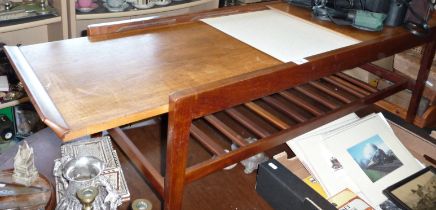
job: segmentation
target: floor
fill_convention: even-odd
[[[0,143],[0,155],[9,148],[17,144],[18,142],[18,140],[9,140],[11,141],[1,142]]]
[[[223,171],[219,171],[188,185],[184,194],[183,210],[273,210],[255,191],[256,173],[244,174],[242,165],[238,164],[234,169]],[[44,176],[50,181],[53,186],[55,185],[53,173],[54,160],[60,157],[60,147],[62,143],[50,129],[46,128],[25,139],[34,150],[36,167],[40,174]],[[142,176],[122,152],[113,144],[117,151],[128,186],[131,197],[130,201],[124,203],[117,209],[130,209],[130,204],[136,199],[142,198],[150,200],[153,205],[153,210],[157,210],[161,209],[161,202],[159,198],[147,184],[146,178]],[[126,132],[139,148],[151,161],[154,165],[159,166],[160,162],[161,147],[160,140],[160,130],[158,124],[151,123],[145,126],[126,130]],[[0,155],[0,170],[13,168],[13,159],[17,151],[17,146],[15,145]],[[190,153],[189,162],[191,163],[201,159],[211,157],[208,153],[193,141],[190,147]]]
[[[190,210],[195,210],[199,209],[204,210],[268,210],[273,209],[255,192],[256,173],[246,174],[243,171],[244,167],[238,164],[234,169],[219,171],[188,185],[184,194],[183,209]],[[159,140],[160,136],[159,123],[153,123],[143,127],[124,130],[127,134],[143,153],[155,166],[159,166],[162,147]],[[159,198],[152,192],[148,186],[137,180],[146,180],[136,172],[134,177],[126,178],[133,199],[144,198],[150,200],[153,205],[153,209],[161,209],[161,204]],[[191,140],[189,162],[190,164],[211,157],[199,144]],[[124,172],[134,170],[136,170],[131,163],[127,160],[122,152],[118,151]],[[124,204],[121,209],[128,209],[128,205]]]

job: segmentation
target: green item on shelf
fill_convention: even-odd
[[[14,119],[13,107],[8,107],[0,110],[0,144],[7,142],[14,139],[15,135],[15,124],[13,119]]]
[[[5,107],[7,108],[0,109],[0,115],[4,115],[8,117],[10,121],[11,120],[12,122],[16,121],[14,119],[14,114],[13,107]]]
[[[360,29],[372,31],[381,31],[383,28],[383,24],[385,17],[386,19],[386,14],[381,13],[377,13],[366,11],[360,10],[356,10],[355,18],[354,18],[352,26]]]

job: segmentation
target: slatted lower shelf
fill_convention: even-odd
[[[377,89],[363,82],[343,73],[336,73],[326,77],[299,85],[283,91],[248,102],[193,120],[190,129],[191,137],[199,142],[205,149],[211,153],[211,158],[197,163],[186,168],[185,181],[188,183],[261,152],[278,146],[295,137],[336,119],[341,116],[348,114],[402,90],[411,85],[408,79],[387,71],[382,71],[378,68],[366,68],[365,70],[392,82],[392,85],[383,89]],[[115,128],[108,131],[109,133],[120,147],[149,180],[151,184],[159,194],[163,196],[164,186],[164,178],[146,159],[120,128]],[[254,138],[259,140],[250,144],[245,140],[249,138]],[[239,148],[230,152],[231,144],[236,144]]]
[[[217,168],[221,168],[260,152],[259,148],[271,148],[279,145],[301,133],[310,130],[305,128],[330,118],[338,113],[346,114],[382,99],[388,95],[406,88],[408,84],[407,79],[399,77],[393,77],[388,73],[393,85],[380,90],[348,75],[343,73],[335,73],[335,74],[313,81],[243,104],[194,120],[190,129],[191,136],[207,149],[214,156],[210,160],[204,161],[188,168],[187,173],[188,182],[213,172]],[[239,149],[228,153],[223,151],[230,150],[232,144],[238,145]],[[251,138],[260,139],[255,143],[248,145],[246,139]],[[284,140],[283,136],[290,136]]]

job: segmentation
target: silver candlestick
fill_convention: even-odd
[[[88,187],[86,188],[80,189],[76,194],[78,198],[82,205],[82,210],[93,210],[93,208],[92,204],[97,196],[98,196],[99,192],[97,187]]]

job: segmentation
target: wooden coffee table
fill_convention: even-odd
[[[164,199],[166,209],[176,210],[181,208],[182,196],[185,184],[198,179],[234,162],[282,143],[287,139],[275,140],[271,143],[260,143],[218,158],[199,167],[186,170],[187,150],[190,120],[242,103],[347,69],[360,66],[369,71],[401,82],[392,89],[356,102],[339,111],[324,116],[318,116],[320,120],[298,126],[296,131],[283,132],[288,139],[354,110],[405,88],[414,90],[407,117],[408,122],[414,119],[416,111],[435,51],[436,29],[436,17],[430,20],[430,34],[425,37],[417,37],[402,28],[386,28],[380,33],[362,31],[347,27],[340,27],[328,22],[322,22],[313,18],[309,11],[293,7],[281,2],[270,2],[256,5],[223,9],[187,15],[157,19],[134,20],[125,22],[90,26],[88,30],[89,37],[20,47],[6,47],[6,52],[31,99],[43,121],[64,141],[107,130],[144,175],[149,178],[151,184]],[[302,65],[281,62],[197,20],[207,17],[270,9],[276,9],[362,41],[357,44],[306,58],[308,62]],[[160,115],[169,112],[169,134],[165,178],[147,160],[123,132],[116,127]],[[422,44],[427,44],[417,81],[404,82],[401,78],[368,63]],[[257,91],[249,91],[254,83]],[[190,112],[187,107],[194,107]]]

